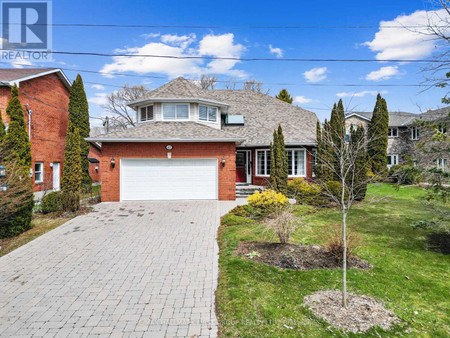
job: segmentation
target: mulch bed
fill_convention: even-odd
[[[259,242],[250,241],[246,242],[240,242],[235,254],[242,256],[243,258],[284,269],[302,270],[325,269],[338,269],[342,268],[342,263],[338,260],[323,247],[312,245],[308,246],[304,246],[296,244],[286,244],[266,242]],[[347,263],[349,269],[369,269],[373,267],[368,262],[357,257],[350,257]]]
[[[333,327],[349,332],[358,333],[363,333],[373,327],[380,327],[386,331],[391,329],[393,324],[398,323],[398,319],[393,312],[386,309],[383,304],[368,296],[349,293],[347,299],[348,301],[346,309],[342,305],[342,292],[338,290],[328,290],[316,292],[304,298],[304,305],[308,307],[315,315],[328,323]]]

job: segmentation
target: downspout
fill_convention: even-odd
[[[29,110],[28,108],[28,104],[25,104],[25,107],[27,111],[28,115],[28,127],[29,139],[31,142],[31,120],[32,110]]]

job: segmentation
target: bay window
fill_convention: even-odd
[[[306,151],[303,149],[287,149],[286,153],[288,160],[288,176],[293,177],[306,177]],[[271,167],[270,150],[256,150],[256,176],[269,176]]]
[[[203,121],[216,122],[217,120],[217,109],[218,108],[200,105],[199,106],[199,120]]]
[[[188,104],[182,103],[184,104],[163,104],[163,120],[189,120],[189,104]]]
[[[140,122],[150,121],[153,120],[153,105],[149,105],[151,106],[141,107],[140,106],[140,111],[139,118]]]

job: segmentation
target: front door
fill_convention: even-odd
[[[60,163],[56,162],[54,162],[53,165],[53,190],[55,191],[59,191],[60,189]]]
[[[249,150],[240,150],[236,152],[236,182],[243,183],[251,183],[252,172],[251,163],[251,151]]]

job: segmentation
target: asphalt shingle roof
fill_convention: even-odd
[[[126,139],[136,141],[142,140],[143,141],[149,140],[154,141],[170,141],[168,140],[176,141],[205,140],[230,141],[239,139],[235,135],[223,130],[216,129],[196,122],[177,122],[157,121],[155,122],[142,123],[134,127],[123,130],[111,132],[107,134],[102,134],[88,139],[88,141],[103,142],[111,141],[119,139]]]
[[[18,68],[0,68],[0,81],[12,81],[26,77],[40,74],[49,71],[57,69],[55,68],[22,68],[24,69]]]
[[[122,131],[96,137],[113,138],[154,138],[175,137],[179,136],[183,138],[200,139],[207,137],[246,138],[242,145],[263,146],[268,146],[273,139],[273,130],[278,128],[278,123],[282,126],[286,144],[298,145],[303,144],[316,144],[316,124],[318,120],[314,113],[264,94],[249,90],[205,90],[185,79],[180,77],[152,91],[142,100],[156,98],[177,98],[204,99],[224,103],[229,106],[227,113],[231,115],[243,115],[245,119],[245,126],[222,126],[222,131],[194,122],[158,122],[148,123]]]
[[[250,90],[211,90],[210,95],[218,101],[229,104],[228,114],[233,115],[243,115],[245,120],[245,126],[223,126],[223,129],[232,133],[247,138],[243,145],[251,146],[268,146],[273,140],[273,130],[278,128],[278,124],[281,124],[286,144],[315,144],[316,140],[316,124],[318,120],[314,113],[291,104],[285,102],[268,95]]]
[[[411,113],[405,112],[389,112],[389,126],[396,127],[403,126],[407,125],[413,121],[418,118],[418,116],[420,115]],[[373,113],[371,112],[352,112],[347,114],[347,115],[356,114],[366,117],[367,119],[371,119]]]

